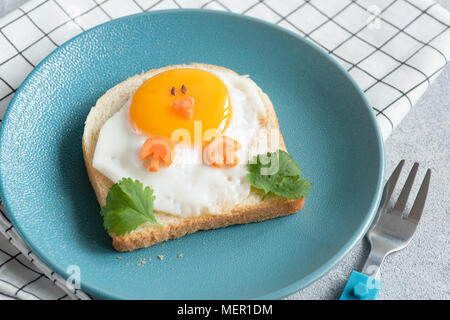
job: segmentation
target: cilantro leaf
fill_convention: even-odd
[[[102,207],[101,214],[104,219],[104,227],[109,233],[113,232],[118,236],[126,234],[132,231],[142,224],[146,222],[161,226],[157,221],[153,213],[153,202],[155,198],[152,189],[148,187],[144,188],[142,183],[137,180],[134,181],[130,178],[123,178],[122,180],[111,187],[107,196],[106,205]]]
[[[278,150],[277,152],[257,155],[253,161],[249,161],[247,165],[248,172],[247,177],[250,184],[257,189],[261,189],[264,191],[263,200],[271,193],[286,198],[294,199],[304,197],[308,195],[308,190],[311,190],[311,183],[305,178],[300,177],[301,172],[300,167],[292,158],[288,153],[282,150]]]
[[[311,190],[311,184],[306,178],[294,177],[283,177],[280,182],[274,184],[273,187],[272,192],[280,196],[287,198],[293,199],[298,198],[298,199],[304,197],[308,195],[308,190]]]

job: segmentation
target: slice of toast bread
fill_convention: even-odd
[[[235,224],[251,223],[292,214],[300,210],[304,203],[304,199],[287,199],[275,196],[269,196],[262,200],[262,192],[252,187],[249,196],[227,212],[215,215],[211,214],[203,214],[191,217],[183,217],[154,210],[155,217],[162,227],[146,223],[130,233],[120,236],[110,233],[114,248],[119,251],[130,251],[152,245],[169,239],[178,238],[193,232],[223,227]],[[110,118],[131,98],[134,93],[144,82],[155,74],[176,67],[200,67],[234,73],[234,71],[217,66],[201,64],[191,64],[165,67],[157,70],[152,70],[132,77],[110,89],[101,97],[90,111],[86,120],[82,141],[83,154],[89,178],[101,206],[105,205],[108,192],[113,182],[93,167],[94,154],[100,131],[106,121]],[[280,132],[277,118],[272,104],[267,95],[258,87],[260,96],[266,108],[267,117],[263,126],[267,129],[275,129]],[[279,148],[287,151],[282,136],[279,132]]]

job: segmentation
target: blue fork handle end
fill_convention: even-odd
[[[371,277],[367,275],[360,273],[356,271],[352,271],[352,272],[340,298],[340,300],[375,300],[378,293],[381,288],[382,282]]]

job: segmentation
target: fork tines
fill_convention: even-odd
[[[410,213],[405,218],[413,222],[418,223],[423,211],[429,187],[431,175],[431,170],[428,169],[418,192]],[[395,204],[391,214],[402,216],[405,209],[419,166],[419,165],[416,161],[410,171],[404,186]],[[403,167],[405,160],[401,160],[392,174],[387,183],[389,187],[388,186],[386,197],[387,197],[386,201],[387,203],[390,199]]]

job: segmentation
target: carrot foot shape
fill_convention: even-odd
[[[207,164],[220,168],[225,165],[229,167],[233,167],[237,165],[240,159],[237,156],[237,151],[241,149],[239,142],[229,137],[223,136],[219,136],[214,138],[210,143],[205,146],[204,151],[204,159]]]
[[[149,171],[155,172],[158,171],[160,160],[168,167],[172,162],[174,155],[174,145],[172,141],[168,138],[163,136],[152,136],[146,140],[141,148],[140,153],[140,160],[144,160],[150,157],[151,159],[149,167]]]

